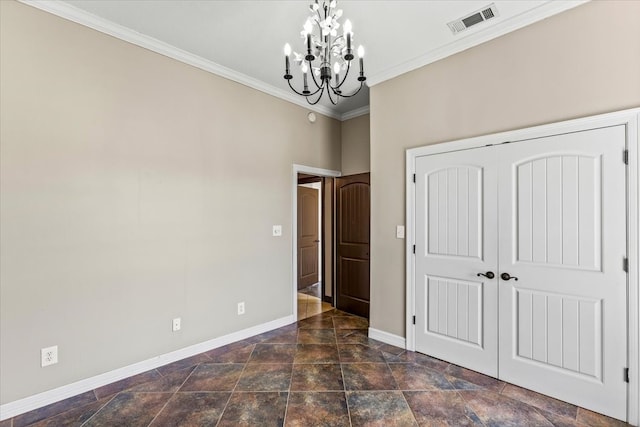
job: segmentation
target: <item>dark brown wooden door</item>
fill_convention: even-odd
[[[369,317],[370,283],[370,262],[369,258],[370,248],[370,175],[367,173],[336,178],[336,304],[338,309],[367,318]]]
[[[319,191],[317,189],[298,186],[298,216],[297,220],[298,228],[298,289],[302,289],[318,282],[318,260],[319,254],[318,250],[319,240],[318,232],[319,228],[318,218],[319,214],[318,195]]]

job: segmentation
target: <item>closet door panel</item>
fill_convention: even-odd
[[[493,376],[497,376],[497,297],[496,278],[490,279],[477,274],[496,271],[497,261],[496,169],[494,156],[489,149],[475,149],[462,152],[441,154],[418,158],[416,162],[416,350]]]
[[[625,146],[625,127],[611,127],[500,145],[499,187],[499,270],[517,278],[499,281],[499,378],[621,419],[626,416],[626,384],[621,373],[626,365],[624,345],[626,341],[626,276],[621,265],[626,252],[625,197],[625,167],[620,158]]]

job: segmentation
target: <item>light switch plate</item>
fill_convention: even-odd
[[[400,239],[404,239],[405,237],[405,227],[402,225],[398,225],[396,228],[396,238]]]
[[[273,225],[272,235],[276,237],[278,237],[282,236],[282,226],[280,225]]]

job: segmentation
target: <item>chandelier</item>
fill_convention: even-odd
[[[325,92],[332,104],[336,105],[340,97],[347,98],[354,96],[361,90],[366,79],[363,68],[364,47],[359,46],[357,52],[359,59],[359,75],[356,79],[361,83],[353,93],[345,94],[342,89],[351,69],[351,63],[354,58],[352,47],[353,37],[351,22],[347,19],[342,27],[342,34],[338,35],[340,26],[339,20],[342,15],[342,9],[336,9],[337,0],[323,1],[321,6],[317,0],[310,6],[311,16],[307,18],[301,33],[306,51],[305,55],[294,52],[294,63],[300,67],[302,73],[303,83],[302,91],[296,90],[291,82],[293,78],[290,67],[291,46],[287,43],[284,48],[285,58],[285,73],[284,77],[293,91],[299,95],[304,96],[309,104],[314,105],[318,103]],[[310,90],[310,80],[312,85]]]

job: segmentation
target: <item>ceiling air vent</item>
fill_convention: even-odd
[[[455,35],[475,25],[485,21],[499,16],[496,6],[493,3],[477,11],[459,19],[448,23],[448,26]]]

